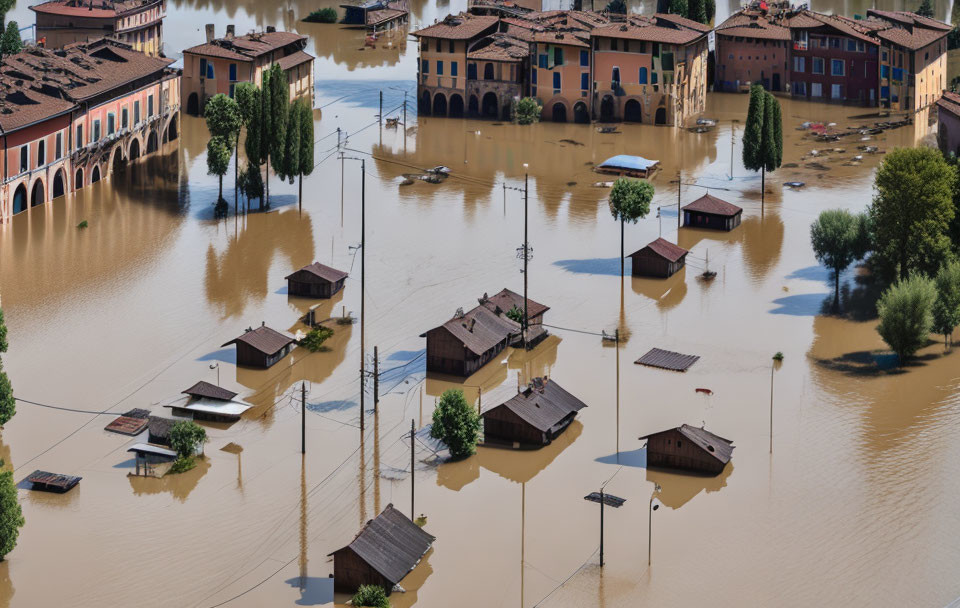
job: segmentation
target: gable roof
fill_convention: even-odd
[[[192,397],[203,398],[207,398],[222,401],[229,401],[236,397],[237,393],[228,390],[204,381],[200,381],[191,387],[181,392]]]
[[[656,13],[652,16],[659,26],[660,21],[668,22],[704,33],[708,33],[713,28],[708,24],[701,24],[700,22],[677,15],[668,13]]]
[[[742,212],[742,208],[715,197],[708,193],[683,207],[684,210],[697,211],[703,213],[732,217]]]
[[[483,413],[484,417],[494,410],[503,407],[508,409],[539,431],[546,432],[550,430],[569,416],[584,408],[586,404],[568,392],[555,382],[545,378],[537,378],[522,391],[510,399],[496,407]]]
[[[469,350],[477,355],[481,355],[520,330],[520,325],[509,319],[497,315],[482,305],[478,305],[460,317],[454,317],[441,326],[449,332]]]
[[[614,23],[594,28],[591,33],[592,36],[666,43],[684,45],[691,43],[705,36],[706,32],[682,27],[666,27],[656,24],[651,20],[644,18],[633,18],[628,22]]]
[[[148,417],[148,428],[149,434],[163,440],[169,439],[170,430],[174,424],[181,421],[168,418],[153,416]]]
[[[344,279],[348,276],[348,273],[344,272],[322,264],[318,262],[314,262],[285,277],[285,280],[289,280],[300,272],[306,272],[331,283]]]
[[[490,297],[485,293],[483,297],[479,299],[479,303],[496,314],[505,313],[510,310],[515,306],[521,309],[524,307],[524,300],[523,296],[505,288],[500,292]],[[528,297],[527,299],[528,317],[535,317],[549,310],[549,307],[533,300]]]
[[[349,545],[329,554],[333,555],[345,549],[349,549],[392,584],[397,584],[411,571],[430,548],[435,537],[429,534],[393,507],[392,502],[375,518],[367,522]]]
[[[657,255],[666,259],[671,262],[676,262],[688,253],[688,251],[662,238],[659,238],[627,257],[632,257],[646,250],[650,250]]]
[[[497,25],[499,18],[495,16],[476,16],[462,13],[458,15],[449,15],[441,21],[434,24],[413,32],[414,37],[429,37],[456,40],[465,40],[473,38],[483,33],[488,29]]]
[[[264,325],[253,329],[249,329],[242,335],[222,345],[224,347],[237,343],[244,343],[262,353],[268,355],[273,355],[288,345],[294,342],[294,339]]]
[[[867,16],[874,16],[906,25],[916,25],[927,28],[938,29],[942,31],[947,32],[952,29],[950,25],[931,18],[921,16],[911,12],[905,11],[891,11],[872,9],[867,9]]]
[[[946,36],[948,32],[942,30],[915,26],[909,30],[902,27],[893,27],[877,32],[876,35],[881,39],[908,49],[917,50],[929,45]]]
[[[272,32],[255,32],[232,38],[219,38],[184,50],[183,52],[193,54],[234,59],[242,61],[250,61],[265,54],[298,42],[298,50],[301,50],[308,37],[292,32],[274,31]]]
[[[936,101],[939,108],[947,111],[955,116],[960,117],[960,95],[949,91],[944,91],[942,97]]]
[[[639,437],[641,440],[668,432],[675,431],[680,433],[707,453],[715,458],[724,465],[731,459],[734,447],[732,440],[726,439],[708,431],[703,428],[695,427],[685,424],[678,427]]]
[[[503,33],[497,33],[480,39],[471,45],[467,55],[468,59],[472,59],[492,61],[518,61],[530,56],[530,47],[528,43]]]

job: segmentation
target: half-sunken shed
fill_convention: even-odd
[[[741,224],[742,208],[715,197],[708,193],[698,199],[683,207],[683,226],[730,231]]]
[[[632,275],[662,278],[668,278],[683,268],[688,251],[662,238],[658,238],[643,248],[631,254],[632,264]]]
[[[342,289],[348,273],[329,267],[318,262],[314,262],[285,277],[288,283],[288,295],[316,298],[330,298]]]
[[[529,446],[541,447],[549,444],[572,423],[578,411],[587,405],[554,382],[545,377],[536,379],[523,390],[507,401],[483,413],[485,441],[513,442],[514,447]]]
[[[426,338],[427,370],[466,377],[477,371],[507,347],[520,332],[520,325],[504,316],[500,316],[481,304],[466,313],[460,311],[451,319],[442,325],[428,331],[420,336]]]
[[[716,475],[722,471],[731,458],[734,447],[731,440],[718,436],[704,429],[684,424],[679,427],[640,437],[647,440],[647,465],[688,470]]]
[[[255,329],[248,328],[244,334],[222,345],[225,347],[235,343],[237,348],[237,364],[246,366],[268,368],[275,364],[289,353],[294,342],[292,338],[263,325]]]

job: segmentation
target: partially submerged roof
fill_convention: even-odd
[[[626,155],[616,155],[606,160],[598,166],[598,168],[609,169],[633,171],[648,171],[654,168],[659,164],[659,160],[651,160],[640,156]]]
[[[61,491],[66,491],[77,485],[82,478],[78,476],[72,476],[36,470],[27,477],[25,481],[42,487],[36,489],[53,489]]]
[[[264,325],[254,329],[249,329],[242,335],[222,345],[224,347],[237,343],[243,343],[266,355],[274,355],[288,345],[294,342],[294,339],[275,330]]]
[[[306,272],[331,283],[344,279],[348,276],[348,273],[344,272],[322,264],[318,262],[314,262],[285,277],[288,280],[294,277],[300,272]]]
[[[515,306],[522,310],[524,307],[524,299],[522,295],[505,288],[498,293],[490,297],[486,293],[479,299],[479,303],[496,314],[502,314],[507,312]],[[527,297],[527,309],[528,317],[536,317],[548,311],[549,307],[533,300]]]
[[[392,584],[397,584],[417,565],[423,556],[430,548],[435,538],[393,507],[392,502],[375,518],[367,522],[350,544],[329,555],[333,555],[345,549],[349,549]]]
[[[655,19],[636,16],[625,22],[616,22],[597,27],[592,30],[592,35],[596,37],[604,37],[684,45],[694,42],[706,36],[706,32],[699,29],[689,28],[670,21],[669,26],[665,26],[666,21],[660,22]]]
[[[236,397],[237,393],[228,390],[204,381],[200,381],[191,387],[181,393],[198,398],[206,398],[223,401],[229,401]]]
[[[497,25],[498,21],[498,16],[476,16],[462,13],[458,15],[449,15],[441,21],[434,24],[413,32],[414,37],[429,37],[456,40],[465,40],[473,38],[483,33],[488,29]]]
[[[469,350],[479,356],[516,333],[520,332],[520,325],[512,320],[499,316],[484,306],[479,305],[462,315],[458,315],[441,325]]]
[[[742,208],[715,197],[708,193],[682,208],[686,210],[728,217],[734,216],[742,212]]]
[[[256,32],[232,38],[219,38],[206,43],[187,48],[182,52],[200,55],[248,61],[270,52],[283,48],[289,45],[296,45],[300,51],[305,44],[307,37],[293,32],[273,31],[274,32]]]
[[[675,371],[685,371],[701,358],[696,355],[687,355],[671,351],[664,350],[657,348],[653,348],[634,362],[637,364]]]
[[[537,378],[521,392],[500,405],[485,412],[482,416],[486,416],[491,412],[501,407],[505,407],[536,429],[543,432],[547,432],[565,420],[570,414],[574,414],[587,405],[568,392],[555,382],[545,378]]]
[[[132,436],[140,434],[148,424],[147,418],[124,415],[117,418],[104,427],[105,431],[114,432],[120,434]]]
[[[150,416],[148,420],[148,428],[149,434],[160,439],[168,439],[170,431],[173,425],[181,421],[173,419],[154,416]]]
[[[661,257],[671,262],[677,262],[689,252],[687,250],[660,237],[646,246],[628,256],[632,257],[643,252],[648,250]]]
[[[226,401],[203,398],[189,400],[185,403],[175,403],[164,406],[172,408],[184,409],[189,411],[210,414],[232,418],[237,418],[252,407],[248,404],[241,401]]]
[[[732,458],[732,452],[734,448],[732,440],[726,439],[708,431],[703,428],[695,427],[685,424],[673,429],[669,429],[641,437],[639,439],[647,439],[650,437],[675,430],[700,447],[724,465]]]

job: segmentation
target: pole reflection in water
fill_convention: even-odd
[[[308,575],[307,571],[308,527],[308,517],[306,479],[305,469],[306,465],[306,456],[302,454],[301,465],[301,474],[300,527],[299,583],[299,587],[301,594],[306,590]]]

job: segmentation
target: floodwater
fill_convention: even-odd
[[[833,285],[809,248],[809,224],[824,208],[864,209],[880,154],[853,161],[858,145],[909,146],[927,135],[926,124],[890,131],[864,142],[815,143],[794,127],[807,120],[866,125],[868,110],[783,101],[786,167],[769,176],[762,209],[759,178],[739,163],[746,96],[710,94],[707,115],[720,121],[708,134],[629,124],[608,135],[578,124],[530,126],[414,117],[411,103],[407,133],[375,124],[380,89],[386,115],[399,116],[405,92],[413,100],[416,45],[398,40],[363,51],[361,32],[295,23],[292,16],[316,5],[173,2],[168,9],[166,48],[181,49],[202,37],[202,23],[278,25],[307,33],[317,54],[316,171],[304,180],[303,212],[297,208],[297,187],[272,178],[273,211],[213,220],[216,181],[206,175],[204,123],[185,116],[182,140],[92,188],[17,216],[0,230],[0,288],[12,346],[3,360],[19,397],[57,409],[24,403],[0,436],[0,452],[19,480],[37,468],[84,477],[67,496],[19,491],[27,523],[16,548],[0,566],[0,606],[251,606],[326,605],[348,599],[332,593],[330,552],[349,542],[360,526],[390,503],[410,511],[410,420],[423,429],[438,395],[454,386],[491,408],[532,376],[547,374],[590,405],[554,444],[533,453],[485,449],[463,462],[438,464],[426,440],[416,440],[416,509],[438,541],[392,599],[395,606],[464,606],[817,605],[942,606],[960,595],[960,526],[954,506],[960,498],[960,356],[933,342],[914,365],[894,371],[869,315],[870,295],[853,268],[843,275],[845,318],[822,315]],[[360,315],[361,162],[336,158],[337,127],[350,134],[347,155],[366,159],[366,357],[378,346],[383,380],[377,415],[368,385],[364,434],[360,432],[361,325],[338,325],[325,353],[295,352],[269,371],[236,369],[234,349],[219,346],[259,322],[293,332],[313,301],[287,296],[284,275],[314,260],[351,271],[345,291],[319,309],[322,318]],[[530,353],[510,351],[466,381],[425,375],[421,333],[500,288],[523,289],[517,252],[523,233],[523,181],[530,175],[530,297],[549,305],[552,336]],[[196,380],[218,381],[256,406],[235,425],[209,425],[205,461],[187,474],[159,479],[133,478],[128,438],[103,431],[113,412],[145,407],[157,413]],[[591,165],[620,152],[661,159],[652,213],[626,232],[628,252],[661,235],[691,250],[686,269],[669,280],[619,279],[619,231]],[[705,478],[647,470],[639,436],[682,423],[701,424],[736,443],[733,461],[719,477]],[[676,229],[677,172],[683,204],[708,191],[744,207],[743,226],[728,234]],[[675,375],[631,363],[653,346],[701,356],[688,373]],[[622,509],[606,511],[605,568],[598,568],[599,512],[582,497],[610,479],[605,491],[628,499]],[[445,183],[403,185],[405,175],[442,163],[455,172]],[[647,567],[647,507],[656,483],[664,506],[653,514],[652,565]],[[418,24],[464,7],[413,3]],[[769,454],[771,356],[779,350],[786,360],[774,374],[773,455]],[[307,390],[307,455],[300,455],[301,385]],[[595,335],[619,327],[625,339],[618,351]],[[710,283],[696,278],[707,265],[719,275]],[[807,182],[799,191],[781,185],[794,180]]]

